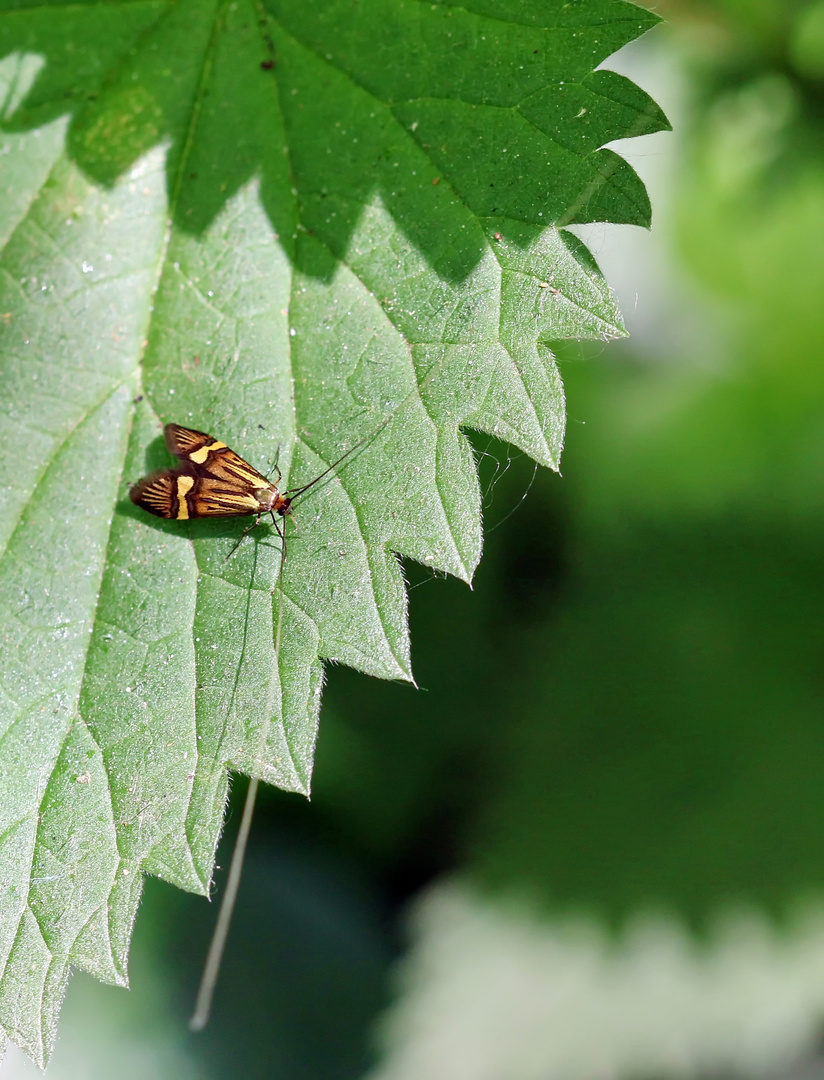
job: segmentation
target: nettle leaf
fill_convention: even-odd
[[[2,622],[0,863],[0,1028],[42,1064],[48,1055],[70,964],[125,985],[128,943],[145,872],[203,894],[209,888],[231,768],[298,792],[308,792],[325,660],[340,661],[382,678],[411,679],[402,555],[469,581],[481,555],[481,506],[467,427],[506,439],[544,465],[557,468],[563,436],[563,392],[547,341],[623,334],[611,294],[584,246],[562,226],[596,219],[648,225],[650,207],[637,175],[605,142],[667,127],[656,105],[627,79],[593,67],[657,20],[624,0],[499,0],[458,5],[407,0],[232,0],[137,0],[123,4],[6,2],[0,6],[0,244],[0,332],[3,374],[0,599]],[[168,461],[159,425],[171,420],[211,432],[264,471],[278,452],[284,487],[306,482],[363,439],[363,445],[297,506],[282,580],[278,537],[262,526],[227,560],[245,521],[161,522],[128,502],[129,483]]]

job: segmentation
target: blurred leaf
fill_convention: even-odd
[[[470,828],[469,863],[477,877],[505,893],[522,890],[549,909],[589,913],[607,921],[628,919],[649,908],[672,913],[705,927],[725,904],[754,905],[786,917],[802,897],[820,894],[824,881],[820,852],[824,833],[824,789],[820,613],[824,588],[817,532],[754,526],[752,518],[733,514],[654,526],[635,520],[623,536],[603,524],[601,549],[591,537],[583,565],[572,574],[549,619],[507,635],[514,663],[503,657],[513,685],[504,716],[510,742],[489,768],[489,798]]]
[[[557,225],[603,219],[647,224],[649,207],[638,177],[604,142],[667,126],[658,108],[627,80],[591,67],[657,20],[622,0],[463,8],[389,0],[351,4],[138,3],[120,5],[7,3],[0,17],[0,83],[6,132],[0,155],[0,183],[11,195],[1,212],[0,327],[5,384],[0,594],[4,617],[2,746],[5,793],[0,808],[2,883],[0,1026],[39,1061],[47,1056],[70,963],[115,983],[125,983],[127,949],[144,871],[196,892],[208,891],[231,767],[292,790],[308,792],[325,658],[386,678],[411,678],[401,554],[469,581],[482,549],[478,486],[465,426],[495,434],[556,468],[563,435],[563,394],[548,340],[624,333],[610,293],[586,249]],[[125,498],[129,483],[165,460],[157,421],[173,420],[215,433],[263,470],[278,452],[285,485],[304,484],[361,439],[367,444],[300,505],[282,583],[277,539],[263,527],[226,561],[244,523],[151,521]]]

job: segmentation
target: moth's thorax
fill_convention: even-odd
[[[283,516],[288,512],[292,500],[282,494],[272,485],[267,486],[269,487],[256,489],[254,493],[259,502],[261,509],[261,513],[272,512]]]

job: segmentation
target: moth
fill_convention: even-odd
[[[168,450],[181,462],[176,467],[159,470],[140,480],[130,490],[131,501],[153,515],[166,519],[185,520],[208,517],[231,517],[256,515],[256,520],[245,529],[232,550],[231,555],[246,535],[259,523],[262,516],[268,513],[281,540],[284,535],[278,520],[290,515],[293,501],[326,476],[361,444],[357,444],[308,484],[280,493],[276,482],[272,482],[221,441],[201,431],[169,423],[163,429]],[[277,469],[277,482],[281,475]]]

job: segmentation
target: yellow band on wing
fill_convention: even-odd
[[[211,452],[226,448],[226,443],[219,441],[215,441],[210,444],[203,446],[199,449],[188,454],[190,460],[198,464],[203,464],[207,459]]]
[[[180,475],[177,480],[177,491],[178,505],[177,520],[185,520],[189,518],[188,504],[186,500],[186,495],[190,491],[194,484],[194,478],[187,475]]]

